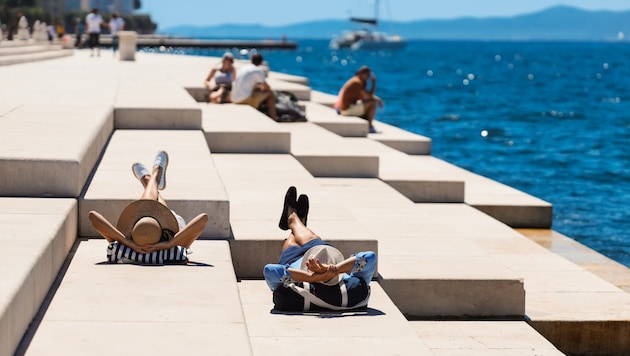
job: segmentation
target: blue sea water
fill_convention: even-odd
[[[334,94],[360,65],[369,65],[378,77],[377,94],[385,100],[385,108],[377,113],[377,120],[433,138],[433,155],[469,170],[511,186],[552,203],[554,207],[553,229],[562,233],[630,267],[630,43],[580,42],[499,42],[411,41],[405,50],[387,51],[331,51],[324,40],[300,40],[296,51],[261,50],[272,71],[307,76],[313,89]],[[185,50],[187,54],[220,56],[223,51]]]

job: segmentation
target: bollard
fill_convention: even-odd
[[[135,31],[118,31],[119,41],[119,57],[121,61],[134,61],[137,46],[136,42],[137,34]]]

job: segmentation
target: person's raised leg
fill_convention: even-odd
[[[150,176],[144,176],[141,181],[145,188],[143,193],[140,199],[155,200],[159,200],[158,187],[159,182],[159,178],[162,173],[162,167],[158,165],[155,165]]]
[[[297,245],[301,246],[307,243],[312,240],[316,239],[320,239],[320,237],[307,227],[303,223],[295,210],[291,209],[288,219],[289,226],[293,239]],[[287,241],[290,239],[288,237]]]
[[[145,166],[139,163],[134,163],[132,166],[132,170],[134,175],[140,182],[146,190],[147,185],[150,181],[152,176],[150,172],[146,168]],[[158,192],[158,196],[157,201],[166,206],[167,206],[166,202],[162,195]]]

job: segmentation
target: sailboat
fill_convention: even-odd
[[[378,31],[379,0],[374,0],[374,18],[349,17],[351,22],[362,24],[364,27],[359,30],[346,31],[340,35],[333,38],[330,43],[329,47],[334,50],[339,49],[350,49],[355,50],[364,49],[369,50],[378,49],[397,49],[404,48],[406,44],[405,40],[398,35],[390,36],[385,33]]]

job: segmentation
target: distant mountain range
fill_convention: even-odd
[[[411,39],[490,40],[564,40],[587,41],[610,41],[630,38],[630,11],[617,12],[611,11],[587,11],[573,7],[557,6],[539,12],[511,17],[471,18],[461,18],[449,20],[422,20],[407,22],[390,22],[382,21],[379,26],[379,30]],[[241,38],[258,39],[271,38],[278,39],[284,36],[290,40],[303,39],[329,39],[345,30],[358,29],[357,25],[343,20],[321,20],[274,27],[270,26],[230,24],[203,27],[195,26],[180,26],[159,30],[158,33],[186,37],[209,38]]]

